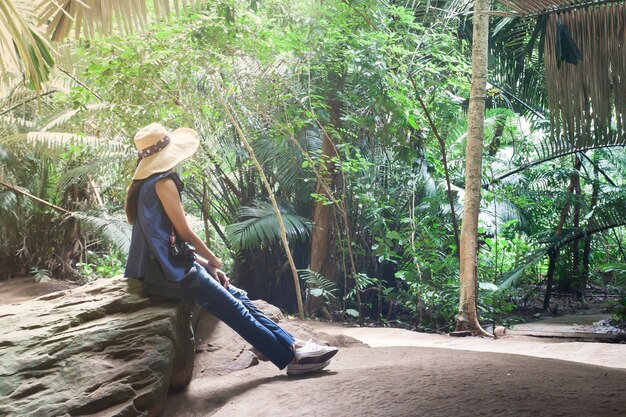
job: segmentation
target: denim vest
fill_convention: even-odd
[[[159,180],[169,177],[175,181],[180,193],[183,189],[183,185],[176,172],[167,172],[154,175],[145,180],[139,191],[137,210],[137,217],[133,224],[131,242],[124,277],[154,279],[146,275],[153,257],[160,266],[167,280],[173,282],[181,282],[187,275],[194,265],[192,261],[185,260],[171,255],[169,249],[172,224],[165,212],[155,189],[155,185]]]

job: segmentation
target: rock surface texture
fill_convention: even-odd
[[[193,319],[192,309],[162,300],[150,299],[140,295],[138,281],[115,278],[99,280],[89,285],[45,295],[36,299],[13,304],[0,305],[0,416],[12,417],[69,416],[156,416],[162,411],[169,389],[186,386],[192,377],[194,356]]]

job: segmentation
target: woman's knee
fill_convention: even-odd
[[[244,300],[248,300],[244,292],[235,287],[227,289],[211,277],[200,276],[200,284],[195,296],[196,303],[210,310],[214,309],[229,310],[243,310],[247,311]]]

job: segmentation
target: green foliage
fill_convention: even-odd
[[[42,283],[50,281],[51,279],[50,275],[48,270],[40,268],[34,267],[30,269],[30,273],[37,282]]]
[[[615,274],[616,278],[614,282],[615,286],[621,294],[621,297],[616,301],[610,304],[613,309],[614,320],[623,326],[626,321],[626,290],[625,292],[626,284],[626,263],[607,263],[609,264],[604,264],[599,267],[600,271],[607,273]]]
[[[78,212],[74,214],[82,223],[91,228],[104,238],[114,247],[122,253],[127,255],[129,250],[131,233],[131,226],[123,219],[119,217],[115,217],[107,213],[82,213]]]
[[[265,246],[275,246],[280,244],[280,231],[277,217],[271,204],[263,201],[257,201],[255,206],[245,207],[241,207],[239,211],[240,222],[231,224],[226,227],[226,233],[234,250],[261,248]],[[309,221],[306,218],[288,213],[286,210],[282,209],[281,213],[287,237],[292,243],[297,241],[306,242],[309,238],[311,226]]]
[[[313,285],[310,294],[323,298],[342,317],[393,323],[431,331],[450,331],[459,305],[458,251],[452,226],[452,207],[461,215],[464,195],[466,107],[469,98],[470,42],[466,17],[470,2],[453,0],[434,2],[322,1],[236,0],[210,3],[188,15],[157,23],[140,34],[77,40],[70,45],[73,60],[42,89],[40,100],[17,82],[0,101],[0,179],[46,201],[76,213],[70,217],[6,187],[0,188],[0,267],[4,276],[48,271],[54,277],[73,270],[83,278],[120,274],[131,230],[122,217],[121,207],[137,159],[130,139],[138,128],[157,120],[171,129],[188,125],[201,133],[201,147],[193,159],[178,169],[186,182],[183,203],[196,228],[223,259],[234,257],[232,275],[254,295],[287,308],[294,291],[288,283],[278,223],[247,152],[216,97],[223,97],[252,146],[281,205],[290,246],[299,269],[310,264],[309,244],[314,203],[321,203],[334,209],[331,258],[337,274],[326,277],[302,268],[300,278]],[[535,29],[519,20],[495,17],[485,126],[484,183],[477,265],[480,279],[479,306],[481,320],[507,324],[518,300],[540,286],[546,275],[545,253],[557,244],[564,251],[557,270],[562,277],[572,276],[571,242],[591,236],[591,280],[608,277],[607,289],[617,293],[625,287],[620,271],[626,239],[619,225],[624,218],[626,152],[618,149],[581,153],[581,194],[566,193],[573,171],[571,157],[555,158],[547,141],[542,71],[536,48],[523,52]],[[564,205],[581,209],[578,227],[568,216],[561,236],[554,235]],[[331,198],[317,182],[328,173]],[[324,138],[333,140],[333,153],[322,149]],[[452,203],[447,195],[447,176],[450,181]],[[355,256],[353,269],[347,249]]]
[[[309,286],[309,293],[315,297],[320,297],[324,299],[327,304],[335,304],[337,300],[337,296],[338,290],[335,283],[327,278],[316,272],[309,269],[298,270],[299,278],[305,281]]]
[[[405,312],[409,312],[414,319],[416,328],[422,331],[448,331],[452,328],[456,314],[458,310],[459,289],[458,278],[439,278],[432,276],[422,276],[404,271],[399,271],[396,275],[402,285],[385,290],[386,300],[397,303]]]
[[[116,251],[111,253],[105,253],[97,254],[90,251],[88,254],[92,260],[92,262],[77,263],[79,274],[83,279],[88,279],[107,278],[117,276],[123,273],[126,259],[126,255]]]
[[[599,266],[599,270],[603,272],[614,273],[621,277],[622,281],[626,279],[626,263],[607,263],[609,264],[604,264]]]
[[[480,288],[478,304],[479,318],[482,322],[488,322],[496,326],[503,326],[507,327],[520,321],[519,317],[511,316],[517,306],[513,301],[513,295],[511,290],[507,288],[501,288],[491,283],[487,283],[479,282],[479,290]]]
[[[88,221],[88,216],[67,216],[66,211],[88,210],[115,194],[108,192],[118,180],[113,174],[112,166],[119,166],[120,144],[98,139],[80,132],[70,134],[46,131],[55,127],[73,127],[78,119],[89,117],[91,111],[100,110],[104,107],[66,112],[66,101],[59,96],[40,109],[34,107],[28,117],[34,121],[27,125],[37,131],[26,133],[25,127],[0,125],[0,144],[3,148],[4,163],[0,169],[0,177],[14,189],[3,187],[0,191],[1,231],[5,237],[0,245],[0,267],[10,275],[19,275],[33,267],[49,270],[51,276],[72,277],[72,270],[85,254],[85,249],[92,236],[75,221],[80,218]],[[106,210],[100,210],[106,212],[92,219],[103,227],[107,226]],[[38,203],[34,198],[38,198],[51,204]],[[62,208],[56,210],[52,205]]]
[[[626,322],[626,296],[623,296],[622,298],[615,303],[613,313],[614,311],[614,317],[617,321],[622,323]]]

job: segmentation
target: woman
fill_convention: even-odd
[[[180,177],[172,170],[194,154],[199,144],[198,134],[190,128],[180,128],[170,133],[157,122],[140,129],[133,139],[139,154],[139,162],[126,198],[125,208],[128,221],[133,225],[131,244],[125,273],[125,277],[142,279],[144,283],[143,293],[174,298],[182,302],[200,305],[231,327],[255,348],[261,358],[272,362],[280,369],[287,368],[287,374],[299,374],[318,371],[328,366],[330,359],[338,352],[337,348],[319,345],[312,342],[302,343],[282,329],[254,306],[243,291],[230,284],[229,279],[221,269],[222,263],[191,228],[186,218],[180,197],[183,187]],[[183,242],[190,244],[187,248]]]

